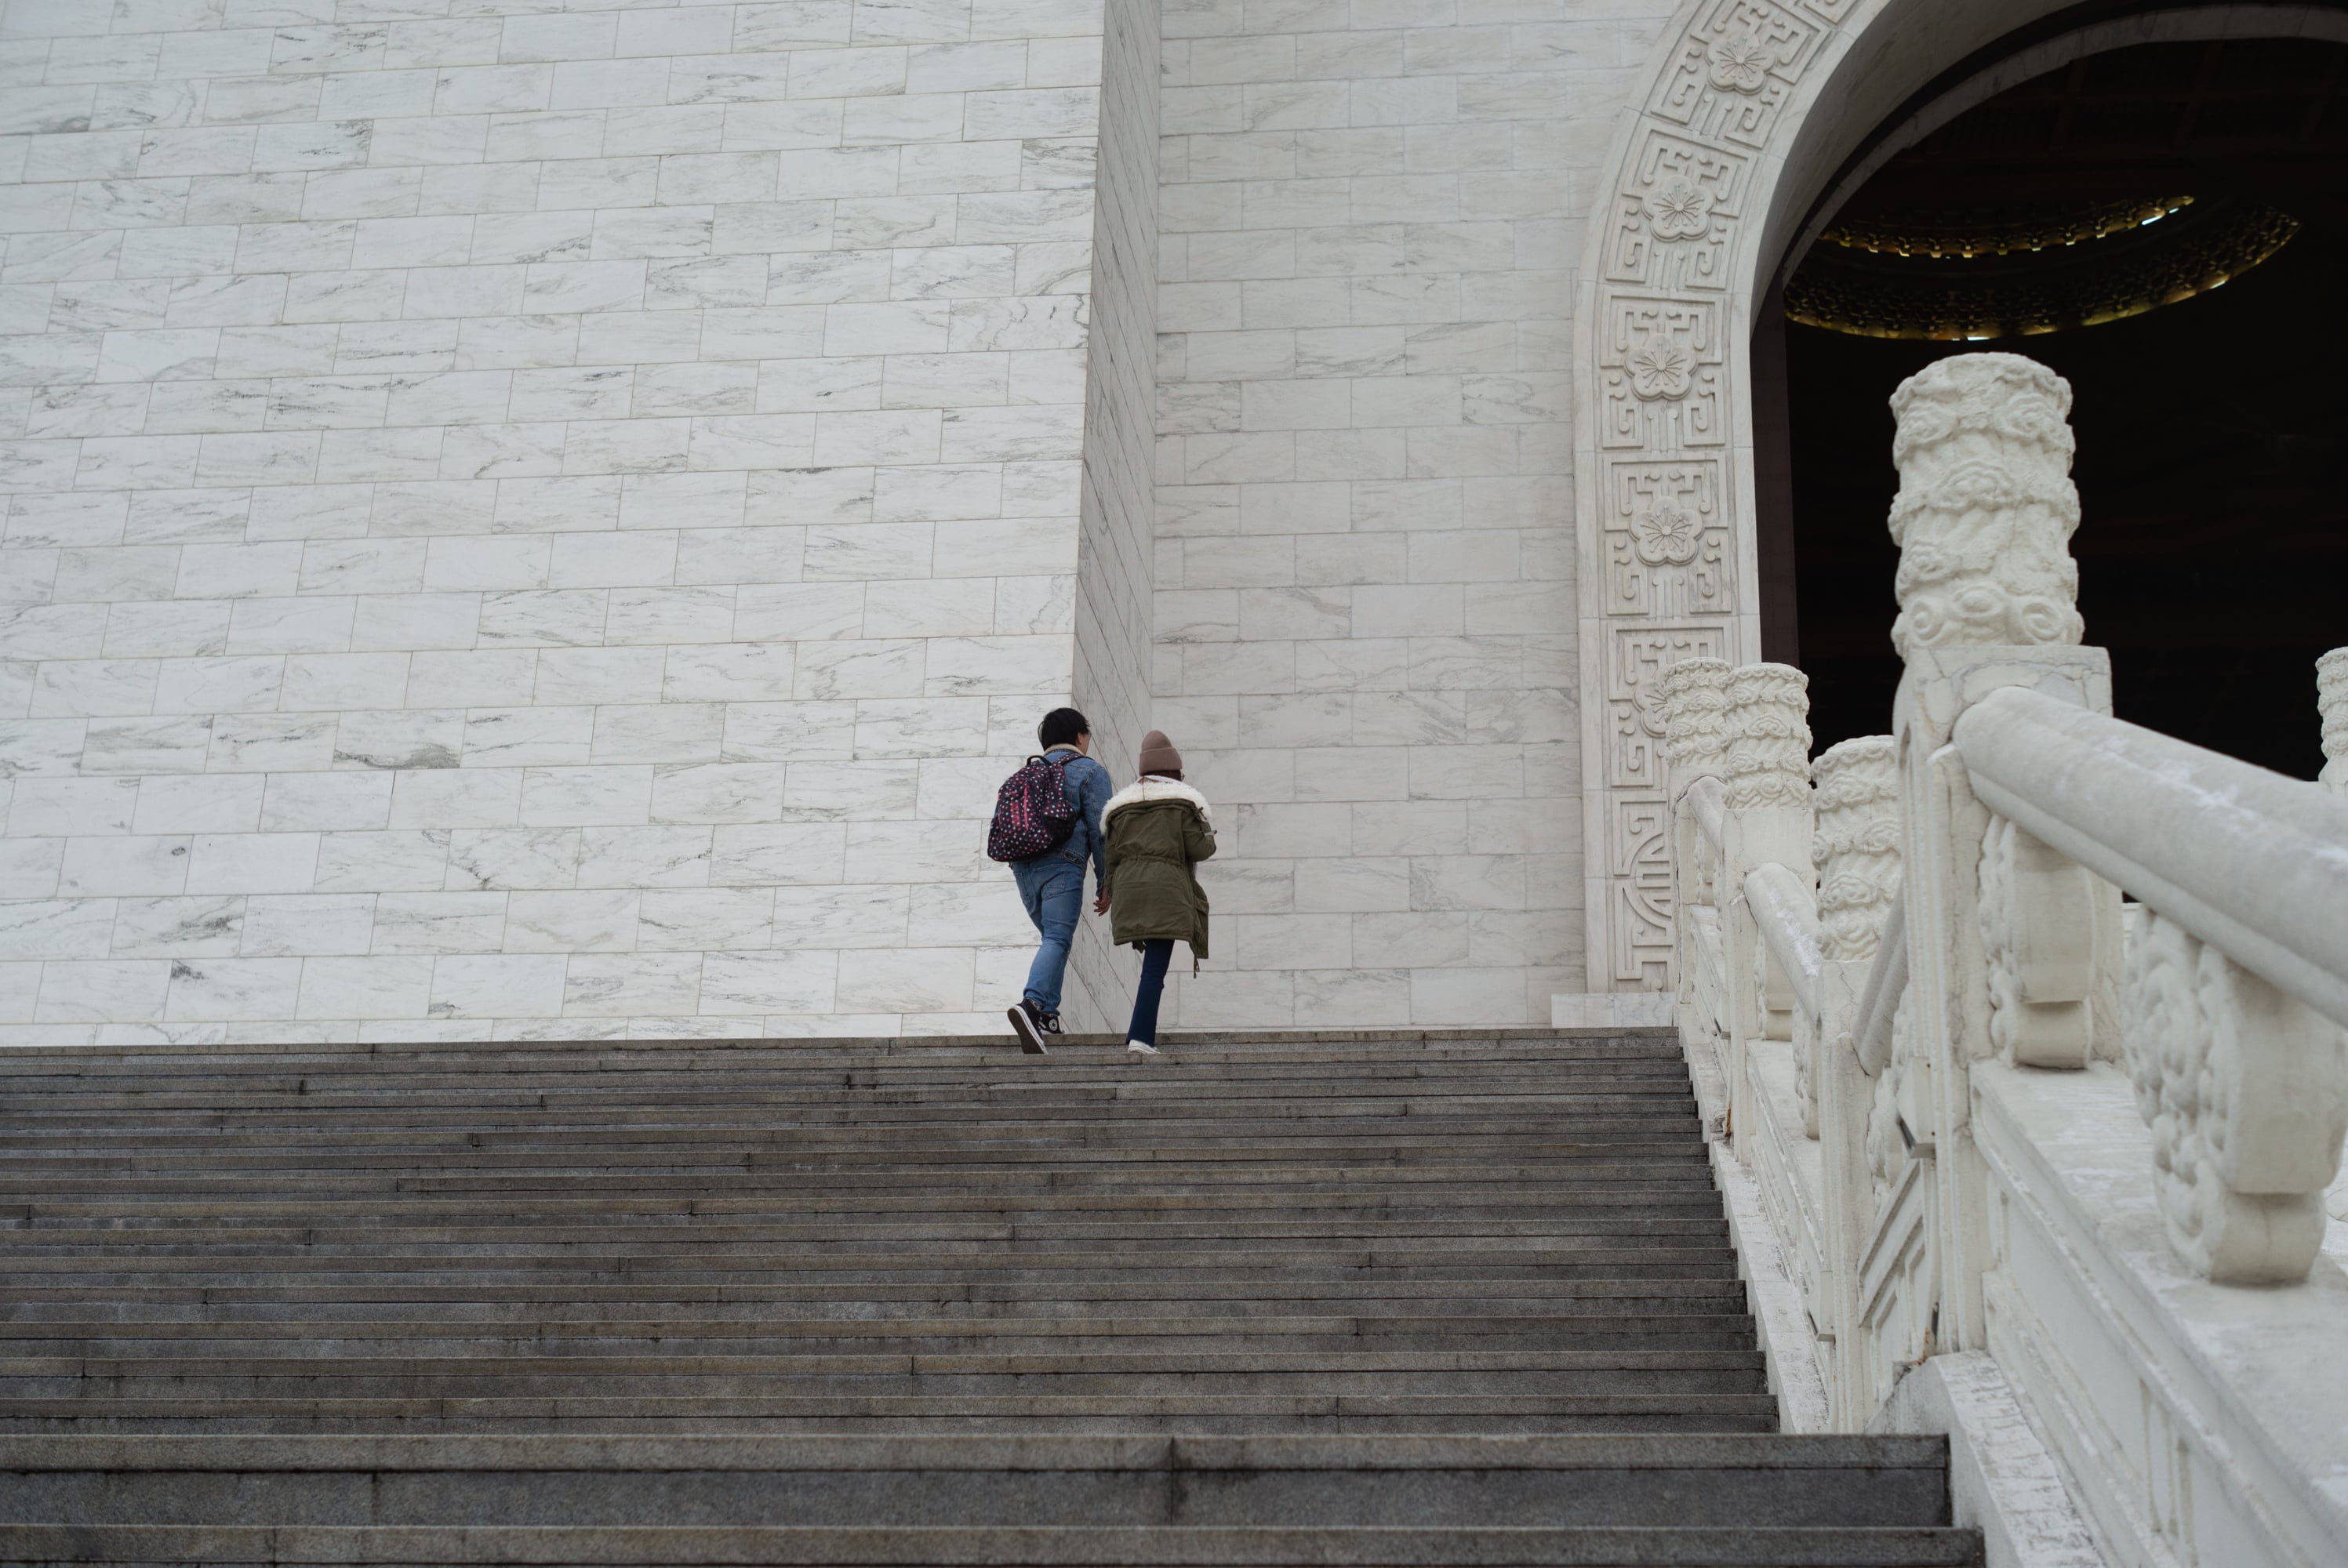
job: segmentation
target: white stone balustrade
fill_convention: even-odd
[[[2066,1551],[2093,1538],[2107,1561],[2204,1564],[2348,1561],[2348,1504],[2322,1481],[2348,1464],[2336,1411],[2348,1398],[2348,1276],[2326,1255],[2324,1197],[2348,1132],[2348,649],[2318,663],[2327,789],[2287,778],[2114,719],[2106,655],[2079,642],[2067,384],[2027,359],[1994,354],[1941,360],[1899,391],[1899,645],[1908,666],[1888,734],[1842,742],[1809,764],[1804,681],[1786,666],[1684,660],[1662,682],[1679,880],[1678,1013],[1787,1425],[1855,1430],[1910,1419],[1909,1374],[1957,1352],[2040,1488],[2071,1497]],[[2121,890],[2142,902],[2124,939]]]

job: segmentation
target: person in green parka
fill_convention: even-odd
[[[1144,961],[1128,1038],[1128,1051],[1137,1056],[1154,1055],[1158,1013],[1174,941],[1187,942],[1195,966],[1208,955],[1209,902],[1192,867],[1216,853],[1210,805],[1202,794],[1183,782],[1180,754],[1162,732],[1152,731],[1143,739],[1137,783],[1116,794],[1101,811],[1107,872],[1096,910],[1112,913],[1112,939],[1141,948]]]

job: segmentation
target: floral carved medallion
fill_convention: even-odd
[[[1701,531],[1695,518],[1667,500],[1634,518],[1630,529],[1637,557],[1649,566],[1686,565],[1694,560],[1699,549]]]
[[[1709,77],[1715,88],[1747,95],[1760,92],[1770,63],[1770,52],[1761,41],[1750,32],[1735,32],[1714,42],[1708,51]]]
[[[1625,362],[1634,395],[1643,401],[1676,400],[1686,396],[1691,387],[1695,363],[1694,354],[1673,342],[1668,334],[1658,330],[1628,355]]]
[[[1685,240],[1702,237],[1709,229],[1711,199],[1704,191],[1684,178],[1674,178],[1646,198],[1644,206],[1654,233],[1661,239]]]

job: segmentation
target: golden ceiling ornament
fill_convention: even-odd
[[[2276,209],[2231,199],[2161,199],[2014,213],[1999,220],[1980,212],[1927,220],[1837,224],[1843,232],[1912,243],[1907,245],[1816,244],[1785,286],[1787,319],[1856,335],[1943,341],[1969,341],[2049,333],[2127,318],[2207,292],[2269,258],[2297,232],[2298,221]],[[2036,245],[2018,242],[2025,236],[2067,232],[2085,237]],[[2127,225],[2106,226],[2130,208],[2144,215]],[[1975,249],[1956,249],[1954,241],[1969,233]]]
[[[2071,207],[2021,214],[1989,212],[1948,215],[1897,214],[1881,219],[1840,221],[1822,232],[1819,240],[1849,250],[1941,260],[1970,259],[2048,250],[2108,237],[2157,222],[2194,203],[2192,195],[2178,195],[2148,200],[2080,202]]]

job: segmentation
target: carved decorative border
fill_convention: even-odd
[[[1751,488],[1735,446],[1740,415],[1731,333],[1746,330],[1737,268],[1768,208],[1777,172],[1773,148],[1799,119],[1803,82],[1849,45],[1844,24],[1884,8],[1862,0],[1694,0],[1657,48],[1655,73],[1620,148],[1601,232],[1592,235],[1584,319],[1592,350],[1584,384],[1581,607],[1586,701],[1583,767],[1589,870],[1590,989],[1656,989],[1667,983],[1671,948],[1671,889],[1663,833],[1659,677],[1678,659],[1700,655],[1749,662],[1758,601],[1739,515]]]

